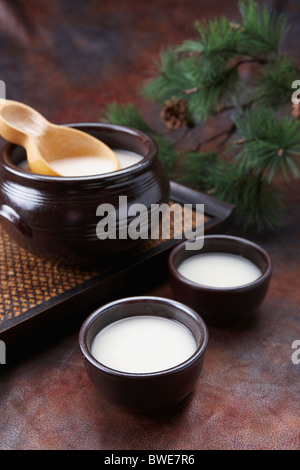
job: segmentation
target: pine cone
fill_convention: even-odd
[[[167,101],[166,101],[164,106],[160,114],[167,127],[172,130],[175,130],[187,126],[189,121],[188,116],[188,109],[186,101],[183,99],[178,99],[174,97]]]

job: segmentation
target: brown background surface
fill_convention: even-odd
[[[28,353],[27,348],[7,352],[7,366],[0,365],[0,449],[149,449],[153,450],[200,449],[300,449],[299,385],[300,367],[291,363],[292,341],[300,339],[299,242],[299,212],[300,194],[298,182],[284,186],[288,209],[285,227],[259,236],[250,232],[247,237],[263,246],[273,258],[274,272],[266,300],[252,320],[229,328],[210,328],[210,339],[202,375],[193,394],[175,410],[144,416],[128,414],[104,402],[96,392],[86,376],[77,342],[78,324],[40,339],[44,346]],[[106,1],[8,1],[0,0],[0,78],[7,84],[7,98],[22,101],[36,108],[49,119],[57,123],[97,121],[106,104],[113,101],[134,102],[145,115],[155,116],[155,107],[144,102],[136,90],[151,74],[153,58],[168,44],[177,44],[193,34],[192,25],[194,20],[225,14],[238,19],[234,1],[164,0],[129,2],[120,0]],[[267,2],[287,14],[291,29],[284,48],[294,54],[299,64],[298,38],[300,19],[300,4],[295,0]],[[166,280],[155,287],[146,284],[143,290],[132,287],[132,292],[172,297],[169,284]],[[15,352],[18,359],[14,364],[9,358]]]

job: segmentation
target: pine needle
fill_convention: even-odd
[[[263,177],[269,182],[273,181],[278,175],[282,174],[287,181],[290,177],[299,178],[300,150],[300,122],[291,117],[286,117],[279,119],[272,110],[260,107],[247,110],[240,116],[232,118],[244,143],[243,147],[238,153],[236,158],[245,170],[253,169],[258,172],[262,173]]]

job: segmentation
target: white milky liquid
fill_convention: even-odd
[[[109,158],[93,156],[79,156],[77,157],[72,157],[55,160],[51,161],[51,166],[56,172],[62,176],[85,176],[106,173],[114,171],[114,164]]]
[[[186,278],[196,283],[212,287],[221,287],[219,288],[234,287],[244,285],[252,282],[259,278],[262,274],[261,270],[251,261],[248,259],[238,255],[227,253],[217,252],[215,253],[205,253],[196,255],[186,259],[178,267],[178,272]]]
[[[185,361],[194,354],[197,348],[196,341],[190,330],[180,323],[176,321],[156,316],[138,316],[136,317],[130,317],[117,321],[106,327],[97,334],[94,339],[91,346],[91,353],[99,362],[108,367],[119,371],[133,373],[147,373],[165,370],[175,366]]]
[[[137,163],[143,158],[141,155],[131,151],[120,149],[114,149],[114,151],[119,161],[120,165],[120,169],[123,169],[133,165]]]
[[[100,158],[96,156],[80,156],[78,157],[73,157],[52,161],[51,166],[56,172],[63,176],[84,176],[101,174],[114,171],[113,168],[113,164],[110,159],[103,157]],[[131,151],[120,149],[113,149],[120,163],[120,169],[124,169],[137,163],[143,158],[141,155]],[[28,169],[27,160],[20,163],[18,166],[24,169]]]

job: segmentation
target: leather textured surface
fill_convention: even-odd
[[[10,364],[10,349],[7,350],[7,366],[0,365],[0,449],[7,449],[230,449],[300,449],[299,385],[300,366],[292,363],[292,342],[300,339],[299,243],[300,227],[299,215],[300,193],[297,183],[282,187],[287,199],[287,219],[284,227],[266,235],[245,234],[249,238],[264,247],[272,258],[274,270],[268,295],[254,318],[242,324],[224,328],[209,328],[210,338],[201,376],[193,393],[175,409],[146,416],[126,413],[103,401],[87,377],[77,342],[78,325],[50,341],[45,339],[45,346],[28,355],[21,349],[17,351],[18,362]],[[36,108],[54,122],[98,121],[105,104],[115,100],[119,102],[133,101],[152,118],[156,109],[145,103],[136,92],[137,86],[147,78],[153,59],[165,45],[178,43],[190,36],[194,19],[224,14],[236,17],[234,1],[207,2],[196,0],[184,3],[176,0],[131,2],[118,0],[101,2],[94,0],[88,2],[72,1],[33,2],[0,0],[1,41],[0,78],[6,82],[8,98],[22,101]],[[287,14],[292,27],[289,37],[289,51],[299,56],[297,32],[299,28],[299,5],[296,1],[276,2]],[[166,281],[151,289],[145,281],[144,293],[173,298],[170,286]]]

